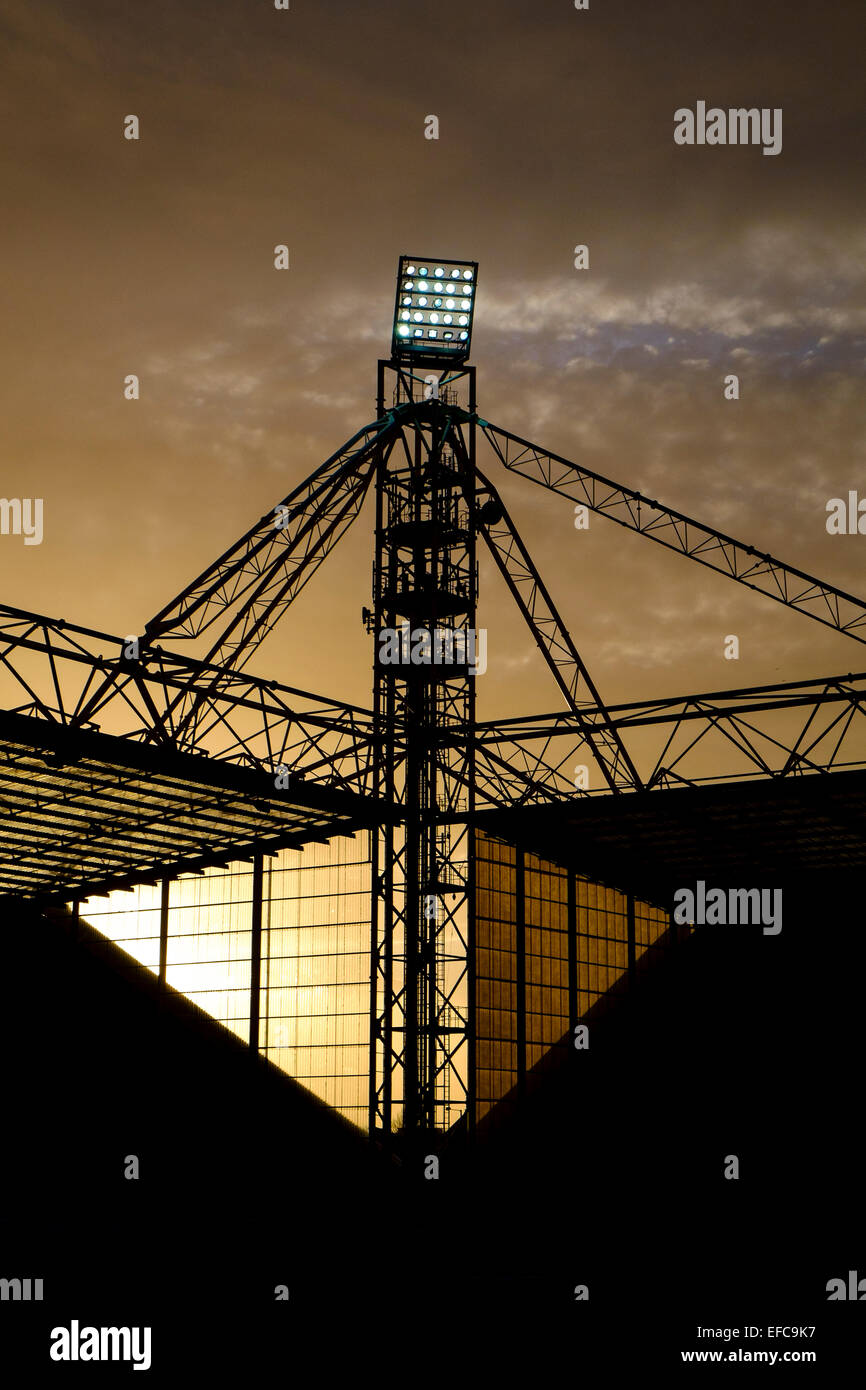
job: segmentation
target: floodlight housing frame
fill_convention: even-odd
[[[399,260],[393,319],[391,353],[393,362],[403,364],[416,363],[422,366],[433,366],[464,363],[470,354],[477,289],[478,262],[459,258],[401,255]],[[469,308],[455,311],[467,315],[467,325],[457,325],[457,331],[466,331],[467,337],[464,341],[455,336],[454,340],[406,337],[398,335],[399,317],[404,281],[406,277],[405,267],[411,264],[448,267],[472,271],[472,290]]]

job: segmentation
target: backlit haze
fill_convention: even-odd
[[[473,348],[482,416],[846,589],[863,590],[865,537],[830,537],[825,528],[827,499],[866,487],[863,414],[866,323],[863,149],[858,129],[865,27],[861,4],[643,3],[594,0],[586,13],[561,0],[406,5],[405,1],[293,0],[289,12],[259,3],[0,3],[3,84],[2,495],[44,498],[44,543],[0,536],[0,601],[120,634],[140,632],[148,618],[374,414],[375,361],[389,351],[395,272],[400,252],[478,260],[479,289]],[[577,533],[571,504],[503,471],[484,447],[479,461],[502,492],[603,695],[609,702],[844,672],[866,665],[852,642],[599,518]],[[371,500],[359,519],[248,668],[316,692],[369,704],[372,652],[359,615],[371,589]],[[478,683],[482,716],[558,708],[562,703],[493,567],[483,560],[479,623],[489,628],[488,671]],[[674,110],[697,103],[783,109],[783,151],[770,159],[755,147],[679,147],[673,141]],[[126,374],[140,375],[141,400],[123,400]],[[740,661],[723,660],[725,635],[740,636]],[[723,378],[738,373],[741,400],[724,400]],[[139,115],[141,140],[122,138],[126,114]],[[289,245],[291,269],[274,270],[275,244]],[[574,270],[575,244],[589,245],[590,270]],[[423,138],[427,115],[439,116],[439,141]]]

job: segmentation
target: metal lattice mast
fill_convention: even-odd
[[[385,388],[390,373],[395,406],[414,407],[402,419],[403,443],[379,460],[376,482],[376,542],[373,605],[367,624],[374,637],[374,706],[377,729],[376,795],[402,808],[402,824],[382,827],[374,855],[370,1112],[372,1128],[389,1132],[402,1104],[402,1128],[413,1132],[445,1128],[471,1103],[469,939],[472,887],[470,825],[474,808],[475,626],[477,587],[474,519],[465,499],[474,495],[474,429],[470,426],[458,441],[450,410],[457,382],[469,387],[470,411],[474,409],[474,368],[463,368],[443,378],[441,387],[391,362],[379,368],[380,406],[386,411]]]

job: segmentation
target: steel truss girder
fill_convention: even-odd
[[[504,467],[619,524],[732,579],[858,641],[866,643],[866,604],[863,600],[657,502],[486,421],[477,422]]]
[[[7,710],[74,728],[97,728],[129,739],[201,754],[230,763],[272,771],[283,765],[291,773],[367,794],[372,784],[372,753],[376,737],[372,711],[238,672],[229,672],[162,649],[142,646],[137,660],[123,658],[125,641],[120,637],[9,607],[0,607],[0,704]],[[180,736],[170,716],[180,697],[195,700],[201,709],[194,735]]]
[[[716,733],[748,761],[748,777],[777,778],[866,766],[866,673],[726,691],[721,691],[611,706],[605,715],[592,716],[621,734],[660,729],[665,741],[646,777],[646,789],[705,781],[736,780],[736,774],[730,777],[685,775],[685,762]],[[492,753],[505,767],[520,749],[527,760],[533,744],[543,742],[544,754],[557,739],[574,739],[581,731],[573,711],[482,723],[476,729],[480,760]],[[559,771],[566,757],[533,778],[551,790],[574,795]],[[794,736],[785,736],[779,717],[797,710],[805,711],[805,723],[798,724]],[[684,735],[683,746],[676,747],[679,735]]]
[[[850,673],[768,685],[720,690],[609,705],[603,719],[605,723],[617,729],[668,722],[673,719],[705,717],[708,707],[721,713],[740,714],[769,710],[773,711],[815,704],[866,699],[866,672]],[[573,731],[575,721],[571,710],[476,722],[477,741],[482,744],[517,735],[538,738]]]

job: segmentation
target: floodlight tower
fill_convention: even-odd
[[[376,470],[376,527],[372,609],[364,615],[374,639],[374,711],[379,738],[375,767],[376,791],[385,803],[401,808],[400,824],[383,825],[374,847],[372,917],[370,1103],[371,1130],[388,1136],[394,1127],[413,1133],[444,1129],[472,1104],[472,933],[475,679],[481,661],[476,635],[477,578],[475,512],[475,372],[466,362],[470,350],[478,264],[450,259],[402,256],[399,264],[391,359],[378,362],[378,418],[390,413],[402,432],[402,447],[381,450]]]

